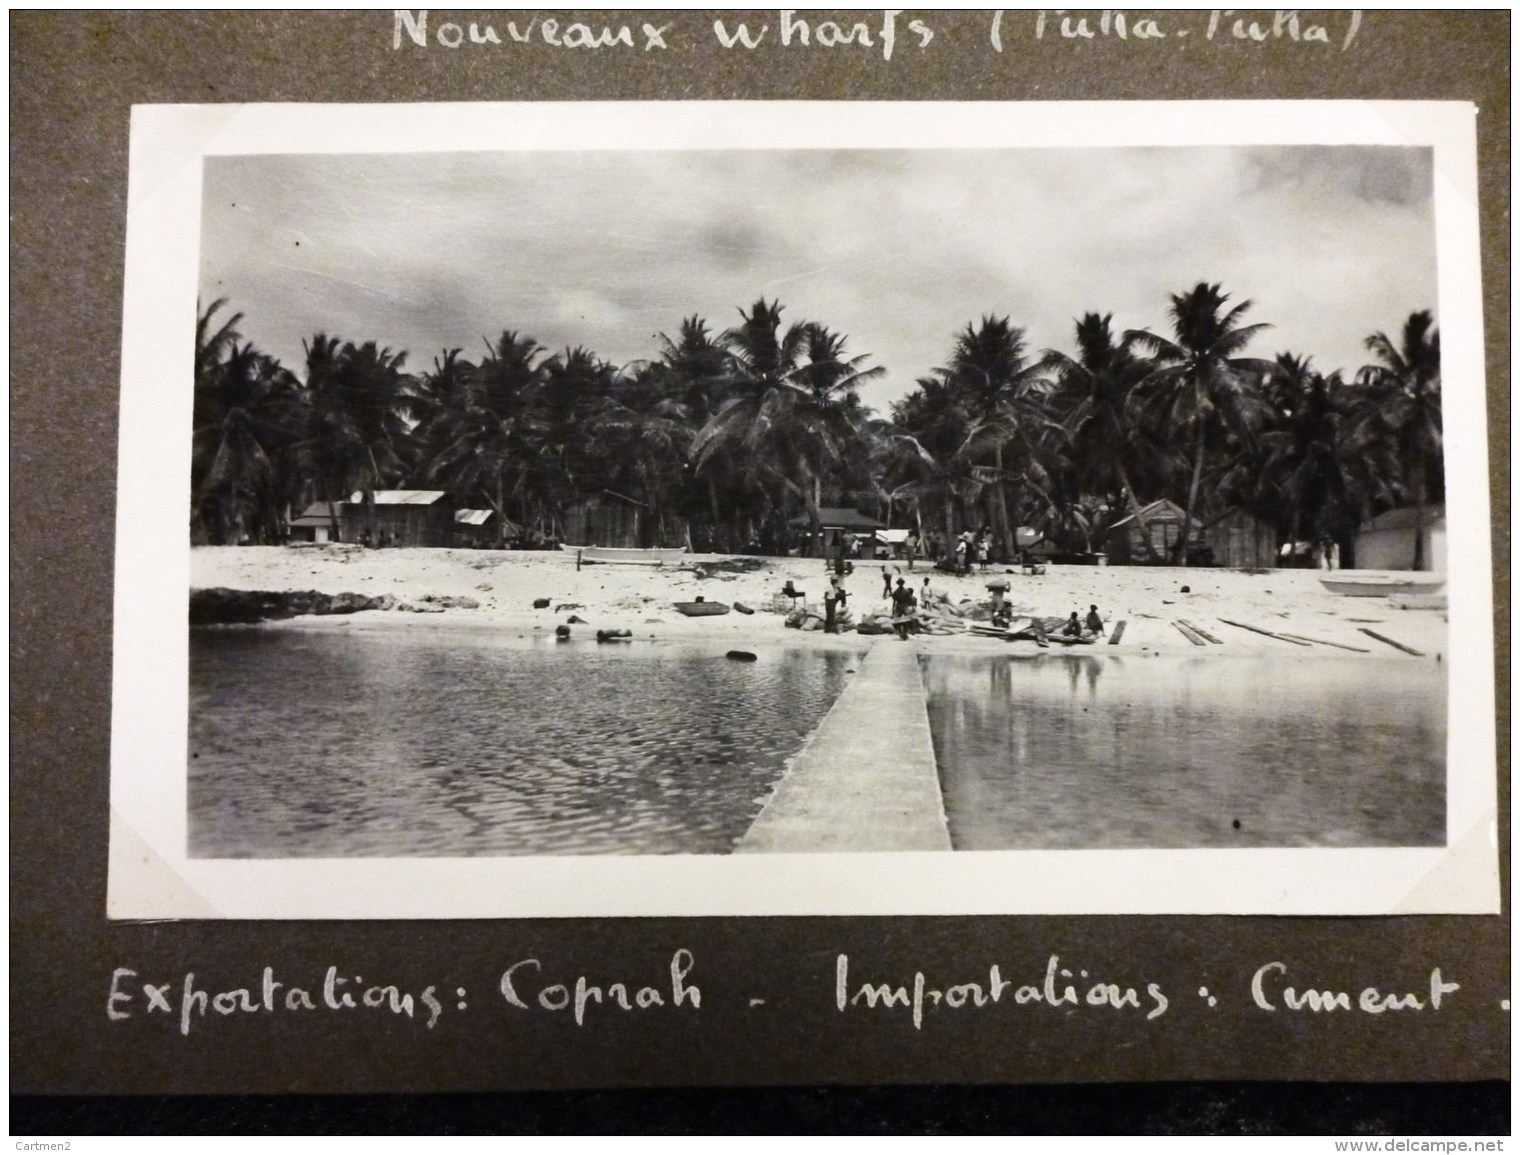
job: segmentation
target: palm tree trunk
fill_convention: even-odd
[[[705,478],[708,492],[711,514],[711,522],[714,540],[711,544],[717,552],[723,552],[728,543],[727,527],[723,526],[722,521],[716,485],[714,480],[710,474]]]
[[[504,485],[501,470],[498,470],[496,480],[496,500],[497,532],[498,546],[504,546],[506,542],[506,527],[507,521],[504,502]]]
[[[997,476],[992,489],[992,512],[994,523],[993,532],[1003,557],[1007,556],[1010,545],[1010,531],[1003,476],[1003,448],[1000,442],[995,447],[994,453]]]
[[[1205,457],[1206,439],[1204,432],[1200,429],[1197,446],[1180,541],[1180,555],[1179,564],[1185,568],[1188,564],[1188,552],[1191,527]]]
[[[1422,463],[1416,463],[1414,470],[1414,485],[1416,501],[1415,511],[1413,569],[1419,571],[1426,568],[1424,553],[1425,498],[1424,469]]]
[[[323,492],[326,496],[329,513],[331,540],[336,543],[340,541],[341,537],[338,513],[338,502],[333,499],[331,481],[330,477],[323,482]]]
[[[1127,497],[1131,513],[1135,520],[1140,534],[1141,552],[1147,560],[1155,561],[1154,553],[1143,513],[1128,477],[1126,469],[1122,461],[1117,461],[1118,475]]]

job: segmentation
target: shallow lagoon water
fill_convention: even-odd
[[[1091,655],[966,657],[933,654],[922,661],[929,714],[953,844],[966,850],[1130,848],[1427,846],[1445,843],[1446,682],[1442,668],[1432,663],[1346,659],[1124,658]]]
[[[189,850],[192,857],[318,857],[726,853],[758,814],[767,792],[842,691],[859,657],[847,652],[751,647],[759,662],[735,663],[710,646],[552,641],[460,632],[267,630],[255,628],[191,631],[190,682]]]

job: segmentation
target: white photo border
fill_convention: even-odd
[[[1474,105],[1455,102],[1258,102],[903,103],[709,102],[479,104],[138,106],[133,110],[126,252],[116,566],[108,913],[110,918],[375,919],[628,916],[1233,914],[1360,915],[1499,912],[1492,592]],[[1450,655],[1446,847],[1386,849],[1124,850],[795,855],[236,860],[189,858],[187,848],[189,502],[193,336],[198,288],[202,160],[216,155],[580,150],[1000,148],[1307,144],[1428,146],[1433,148],[1445,430],[1448,546]]]

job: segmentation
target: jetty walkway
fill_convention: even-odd
[[[735,849],[739,852],[793,853],[951,850],[919,665],[917,645],[883,635],[865,655],[855,675]]]

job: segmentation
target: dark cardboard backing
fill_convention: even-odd
[[[1509,975],[1508,818],[1509,210],[1508,12],[1368,13],[1350,51],[1284,41],[1253,45],[1031,40],[1029,14],[1005,16],[1002,54],[990,50],[987,12],[919,13],[938,33],[930,50],[880,53],[800,50],[722,51],[711,34],[711,20],[775,22],[777,13],[618,12],[553,14],[563,21],[673,24],[666,53],[392,48],[392,13],[212,14],[23,13],[11,17],[12,642],[11,977],[12,1091],[54,1093],[473,1091],[533,1088],[1274,1079],[1369,1081],[1508,1079]],[[1503,917],[1283,918],[986,918],[601,920],[507,922],[110,924],[105,920],[116,416],[130,106],[157,102],[724,99],[1057,100],[1061,99],[1462,99],[1478,104],[1501,765]],[[104,1012],[113,968],[130,967],[150,981],[182,980],[188,971],[213,990],[257,984],[263,966],[313,986],[329,965],[383,982],[468,990],[469,1012],[447,1014],[432,1032],[385,1016],[269,1016],[206,1022],[183,1038],[165,1015],[111,1023]],[[1052,954],[1103,979],[1164,985],[1173,1007],[1159,1020],[1007,1007],[929,1016],[920,1031],[902,1016],[839,1013],[832,1000],[838,952],[898,983],[921,971],[951,982],[998,964],[1005,975],[1037,983]],[[515,1011],[494,990],[504,966],[534,956],[559,976],[654,981],[681,947],[695,953],[701,1012],[591,1018],[579,1029],[564,1015]],[[1252,1009],[1246,989],[1255,967],[1279,958],[1314,985],[1419,987],[1434,966],[1463,983],[1464,997],[1439,1016],[1291,1016]],[[504,23],[509,13],[434,12],[431,19]],[[1195,994],[1201,985],[1226,995],[1213,1009]]]

